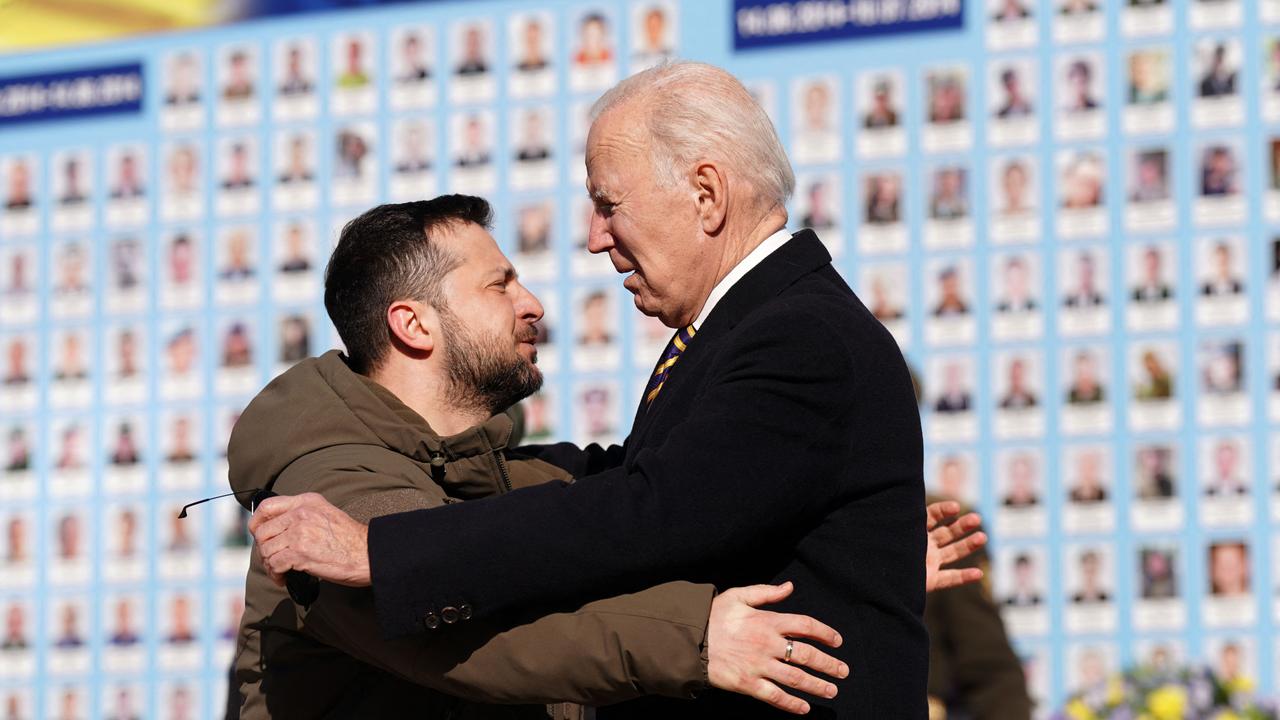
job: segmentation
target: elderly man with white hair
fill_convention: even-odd
[[[779,672],[757,682],[757,699],[710,689],[689,700],[650,697],[599,709],[599,718],[757,718],[807,711],[817,717],[925,718],[929,642],[923,623],[926,545],[921,430],[909,372],[893,339],[838,275],[822,242],[811,230],[788,232],[786,206],[795,178],[771,122],[738,80],[714,66],[683,61],[648,70],[621,82],[596,103],[587,145],[587,188],[594,204],[587,249],[608,255],[639,309],[677,331],[652,372],[624,446],[578,448],[567,443],[521,449],[572,473],[577,483],[554,482],[486,499],[373,519],[367,528],[310,496],[272,499],[261,505],[252,527],[267,571],[300,570],[341,585],[372,585],[379,622],[389,636],[448,632],[432,620],[465,606],[462,622],[568,599],[624,592],[675,579],[712,583],[722,589],[744,584],[794,582],[795,590],[777,609],[818,617],[844,635],[833,654],[850,667],[848,678],[831,678],[839,693],[789,695],[784,686],[804,684],[800,674]],[[791,638],[772,651],[782,669],[816,649]],[[493,537],[512,539],[495,548]]]

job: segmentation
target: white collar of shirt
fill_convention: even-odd
[[[792,238],[792,234],[784,228],[766,238],[734,267],[713,289],[705,302],[701,312],[694,324],[696,329],[701,329],[705,321],[717,304],[739,280],[771,254],[780,248]]]

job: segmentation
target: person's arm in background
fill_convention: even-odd
[[[932,704],[934,700],[945,706],[959,707],[976,720],[1030,720],[1032,708],[1021,663],[1010,645],[999,611],[991,597],[988,582],[970,584],[930,593],[926,600],[925,620],[930,634],[930,665],[929,692]],[[949,565],[948,569],[978,568],[985,573],[989,565],[986,550],[978,550],[968,557]]]
[[[760,587],[730,590],[718,597],[711,585],[674,582],[545,614],[528,611],[489,622],[471,620],[461,610],[440,633],[389,641],[380,636],[371,591],[326,584],[311,607],[297,610],[302,632],[355,658],[420,685],[474,701],[509,704],[567,702],[602,705],[651,694],[686,698],[708,685],[745,693],[763,676],[818,694],[834,686],[800,669],[803,664],[842,677],[837,661],[815,650],[794,658],[795,665],[735,680],[732,671],[750,669],[720,660],[736,653],[750,653],[749,643],[783,645],[786,636],[830,642],[836,632],[807,618],[753,609],[755,605],[783,600],[785,592]],[[381,468],[366,449],[354,457],[330,448],[302,458],[281,474],[275,486],[284,492],[316,491],[362,523],[379,514],[439,506],[447,500],[435,485],[422,489],[404,476],[400,458],[388,453]],[[518,536],[500,535],[488,544],[495,550],[519,541]],[[707,640],[716,640],[716,662],[712,666]],[[788,697],[774,704],[794,706],[800,700]],[[734,620],[735,633],[723,632],[726,620]],[[774,659],[756,652],[757,666]]]

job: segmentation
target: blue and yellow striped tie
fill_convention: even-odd
[[[696,328],[692,324],[676,332],[656,368],[646,388],[645,395],[646,406],[652,403],[661,390],[671,370],[696,333]]]

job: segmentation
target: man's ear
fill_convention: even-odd
[[[727,214],[727,187],[723,173],[717,165],[709,162],[702,162],[694,168],[693,182],[701,227],[706,235],[717,235],[723,228]]]
[[[397,300],[388,307],[386,318],[393,343],[401,352],[416,357],[427,357],[434,349],[434,342],[439,331],[439,318],[434,308],[424,303],[410,300]]]

